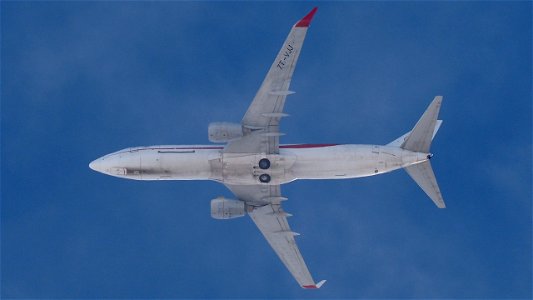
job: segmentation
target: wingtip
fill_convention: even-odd
[[[321,288],[321,287],[326,281],[327,280],[323,280],[317,283],[318,284],[311,285],[307,285],[301,286],[305,289],[317,289]]]
[[[311,11],[298,22],[295,26],[296,27],[309,27],[310,24],[318,8],[319,7],[314,7]]]
[[[317,288],[319,288],[325,283],[326,283],[327,280],[324,280],[320,281],[317,285],[316,283]]]

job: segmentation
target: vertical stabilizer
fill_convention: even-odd
[[[437,122],[437,119],[439,112],[442,100],[442,96],[436,96],[417,123],[405,141],[401,146],[401,148],[415,152],[419,152],[428,153],[430,148],[431,143]]]
[[[419,164],[409,166],[405,168],[406,171],[410,176],[422,189],[431,199],[437,207],[442,208],[446,207],[430,163],[426,161]]]

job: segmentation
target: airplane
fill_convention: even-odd
[[[436,96],[412,130],[386,145],[328,144],[280,144],[279,139],[283,134],[279,127],[281,119],[289,115],[283,111],[286,97],[295,93],[288,88],[309,26],[317,10],[316,6],[294,25],[271,66],[263,82],[240,123],[215,122],[208,125],[208,141],[225,145],[170,145],[127,148],[101,157],[91,162],[88,166],[93,170],[116,177],[138,180],[209,180],[223,183],[235,196],[235,200],[221,197],[211,200],[211,216],[216,219],[230,219],[249,215],[283,263],[301,287],[307,289],[319,289],[326,281],[315,282],[295,242],[295,236],[300,235],[291,230],[288,219],[291,215],[283,210],[282,202],[288,200],[281,192],[281,185],[300,179],[345,179],[372,176],[386,173],[403,168],[439,208],[445,208],[445,204],[430,163],[430,145],[442,122],[438,117],[443,96]]]

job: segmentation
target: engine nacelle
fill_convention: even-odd
[[[208,133],[209,141],[216,143],[224,143],[230,140],[242,137],[243,133],[241,124],[232,123],[224,122],[214,122],[209,124]]]
[[[245,216],[245,202],[243,201],[228,199],[221,197],[211,200],[211,214],[212,218],[217,219],[230,219]]]

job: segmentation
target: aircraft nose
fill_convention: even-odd
[[[89,168],[97,172],[113,176],[118,176],[120,177],[128,174],[127,166],[128,168],[128,161],[124,161],[124,158],[120,155],[114,154],[110,154],[99,158],[89,163]],[[140,164],[140,159],[141,158],[137,157],[137,164]]]
[[[90,161],[89,168],[90,168],[95,171],[99,172],[103,172],[102,163],[102,158],[99,158],[95,160],[91,162]]]

